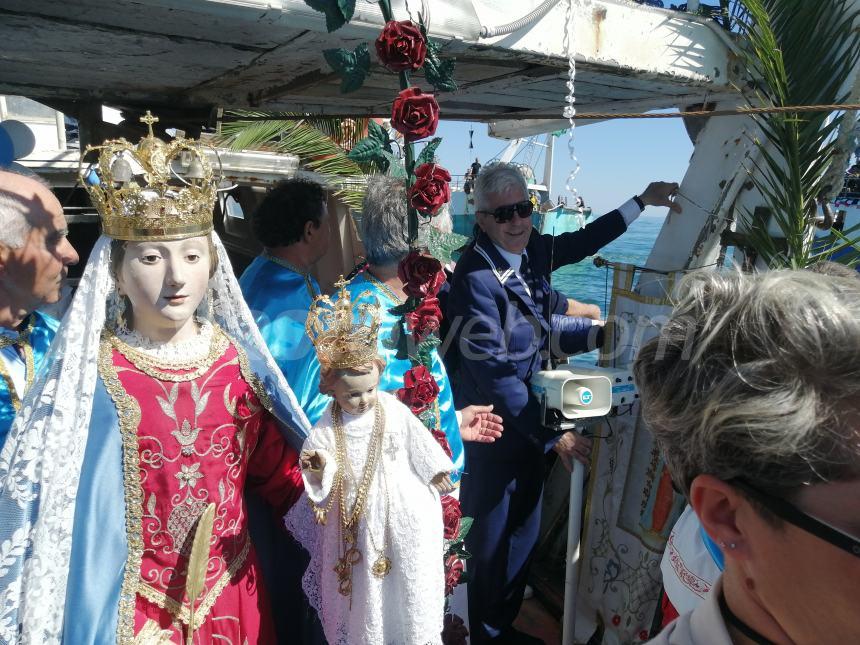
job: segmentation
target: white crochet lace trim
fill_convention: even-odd
[[[182,362],[186,363],[206,359],[210,350],[214,329],[213,325],[205,319],[199,321],[199,326],[197,334],[194,338],[178,342],[164,343],[153,341],[136,331],[120,330],[116,334],[119,339],[133,348],[146,354],[160,363],[169,364]]]

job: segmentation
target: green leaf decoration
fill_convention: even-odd
[[[355,0],[305,0],[305,3],[313,9],[325,14],[327,31],[332,32],[338,29],[348,22],[348,20],[353,16]],[[346,5],[350,15],[345,15],[345,11],[341,8],[341,4]],[[353,6],[349,11],[349,4]]]
[[[402,160],[398,158],[390,152],[383,150],[382,152],[383,156],[389,163],[388,174],[392,177],[398,179],[407,179],[408,175]]]
[[[420,304],[421,300],[410,296],[406,300],[403,304],[397,306],[389,309],[389,313],[396,316],[402,316],[415,310]]]
[[[458,539],[464,540],[472,527],[474,521],[472,517],[461,517],[460,529]]]
[[[424,71],[426,80],[439,92],[449,92],[457,90],[458,86],[453,77],[455,62],[453,59],[447,59],[442,61],[425,59]]]
[[[380,148],[389,152],[392,152],[392,143],[393,143],[388,131],[383,127],[371,119],[368,123],[368,138],[371,138],[379,143]]]
[[[456,82],[453,77],[455,63],[455,59],[440,59],[439,55],[441,50],[437,43],[431,39],[427,39],[427,52],[423,68],[426,80],[438,91],[442,92],[455,91],[458,87]]]
[[[444,264],[454,261],[456,252],[470,241],[469,237],[454,232],[448,233],[441,232],[432,226],[426,226],[421,229],[419,240],[419,245],[425,248],[434,257]]]
[[[347,155],[349,159],[358,163],[370,163],[378,159],[385,159],[382,155],[382,148],[377,140],[371,137],[367,137],[359,141]]]
[[[418,156],[415,162],[416,167],[425,163],[432,163],[434,159],[436,149],[438,148],[442,141],[442,138],[436,137],[429,141]]]
[[[369,73],[370,57],[367,43],[361,43],[353,52],[340,48],[324,50],[323,55],[327,62],[334,72],[341,76],[341,93],[348,93],[360,89]]]
[[[356,0],[337,0],[337,5],[341,13],[347,22],[351,20],[354,14]]]

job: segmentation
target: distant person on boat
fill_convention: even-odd
[[[477,157],[473,163],[472,163],[470,168],[471,170],[471,178],[476,181],[481,171],[482,166]]]
[[[461,372],[456,399],[461,406],[488,400],[505,421],[506,433],[492,445],[467,444],[468,468],[462,483],[463,512],[475,520],[466,542],[472,557],[469,561],[469,596],[472,643],[537,643],[541,642],[511,627],[521,605],[539,529],[545,453],[553,448],[569,465],[572,458],[588,464],[591,442],[576,433],[558,434],[541,426],[540,404],[528,385],[530,376],[539,370],[549,345],[551,312],[557,312],[559,294],[548,286],[551,270],[585,259],[622,234],[647,205],[666,206],[678,212],[682,209],[670,199],[678,184],[660,182],[649,185],[643,193],[580,230],[553,237],[533,231],[527,183],[517,166],[498,162],[483,169],[474,188],[478,234],[455,268],[447,312],[452,324],[462,321],[458,342]]]
[[[41,366],[59,325],[57,320],[36,310],[41,306],[59,301],[68,266],[78,263],[78,255],[67,239],[68,230],[62,207],[48,185],[40,179],[0,170],[0,377],[0,445],[1,449],[26,392]]]
[[[772,643],[811,643],[829,645],[856,642],[860,627],[856,590],[860,584],[860,349],[860,284],[857,279],[817,275],[807,271],[775,271],[754,275],[699,272],[684,279],[674,311],[660,333],[641,348],[634,366],[644,417],[661,448],[673,483],[686,495],[704,532],[720,551],[724,568],[693,612],[683,614],[651,642],[670,645]]]
[[[245,270],[240,280],[242,292],[269,349],[295,394],[310,423],[314,424],[321,416],[329,399],[319,391],[320,368],[313,346],[305,332],[305,323],[313,298],[320,294],[320,286],[310,272],[313,267],[326,253],[329,247],[331,232],[325,192],[319,184],[306,180],[293,179],[279,182],[265,197],[251,218],[253,234],[263,246],[263,251]]]

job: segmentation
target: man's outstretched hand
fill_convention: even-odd
[[[677,194],[679,184],[674,182],[653,182],[648,185],[643,193],[639,195],[639,199],[647,206],[665,206],[678,213],[682,212],[681,205],[671,199]]]
[[[462,440],[483,443],[492,443],[501,436],[503,431],[502,418],[492,413],[493,405],[486,406],[470,405],[459,411],[461,416],[460,431]]]

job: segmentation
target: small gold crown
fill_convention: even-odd
[[[103,233],[115,239],[130,241],[173,240],[208,234],[212,229],[213,208],[217,194],[217,179],[202,144],[179,137],[167,144],[153,135],[152,125],[159,120],[148,111],[140,120],[148,126],[148,134],[135,146],[123,138],[105,141],[101,146],[88,146],[82,154],[80,170],[82,179],[101,218]],[[98,152],[97,164],[85,161],[89,155]]]
[[[334,302],[326,295],[317,296],[311,306],[306,322],[306,332],[315,346],[319,362],[324,368],[347,369],[366,364],[377,356],[377,339],[380,323],[380,307],[378,303],[360,303],[353,306],[350,294],[345,288],[347,284],[342,275],[335,285],[339,298]],[[369,290],[359,294],[359,301],[372,294]]]

